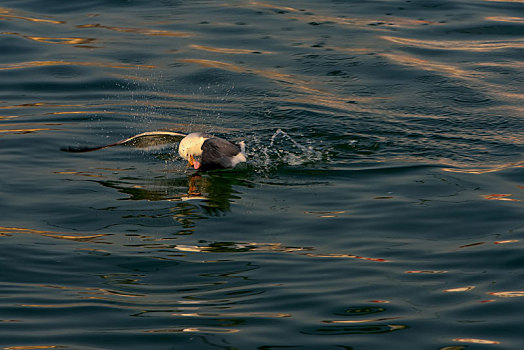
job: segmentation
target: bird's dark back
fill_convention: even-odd
[[[231,158],[237,155],[241,152],[240,146],[226,140],[219,138],[210,138],[203,143],[202,148],[202,158],[201,160],[202,166],[201,170],[206,171],[208,170],[230,168],[232,164]]]

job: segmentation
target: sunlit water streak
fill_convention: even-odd
[[[213,349],[296,347],[302,349],[521,349],[521,331],[524,224],[523,142],[522,1],[394,2],[301,1],[290,3],[255,1],[68,2],[31,0],[3,2],[0,12],[0,156],[2,161],[0,239],[3,254],[0,260],[0,346],[5,349]],[[204,131],[236,141],[246,140],[249,162],[235,170],[205,174],[193,173],[178,156],[176,146],[140,148],[117,147],[84,154],[61,153],[60,147],[104,144],[150,130]]]

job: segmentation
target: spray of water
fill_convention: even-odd
[[[326,158],[325,153],[309,145],[305,145],[295,139],[283,130],[278,128],[270,138],[268,143],[254,135],[248,142],[249,147],[248,154],[250,161],[255,170],[260,173],[265,173],[282,166],[295,166],[318,162]]]

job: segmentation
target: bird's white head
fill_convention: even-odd
[[[179,155],[186,160],[190,161],[191,157],[200,157],[202,154],[202,145],[205,140],[209,139],[209,136],[202,133],[191,133],[183,138],[180,142],[179,147]]]

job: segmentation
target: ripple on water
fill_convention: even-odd
[[[518,284],[523,263],[522,188],[522,21],[519,1],[447,2],[318,2],[306,0],[284,5],[270,2],[74,2],[4,1],[0,13],[0,167],[0,240],[2,247],[0,278],[1,339],[5,349],[53,348],[96,349],[116,347],[143,349],[272,348],[282,347],[350,349],[419,348],[455,350],[479,347],[520,348],[523,288]],[[186,169],[174,146],[154,149],[112,148],[86,154],[61,153],[60,147],[105,144],[151,130],[203,131],[246,143],[250,163],[233,171],[199,174]]]

